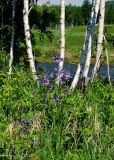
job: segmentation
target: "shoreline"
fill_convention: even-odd
[[[40,58],[39,61],[37,57],[37,60],[34,62],[39,63],[45,63],[56,64],[56,63],[52,61],[54,60],[49,59],[51,60],[45,60]],[[76,62],[69,61],[65,60],[64,63],[67,64],[76,65],[74,64],[78,65],[79,63],[77,59]],[[109,62],[109,66],[110,65],[114,66],[114,60],[111,62]],[[107,63],[102,63],[102,65],[107,65]],[[95,63],[94,62],[89,65],[94,65]]]

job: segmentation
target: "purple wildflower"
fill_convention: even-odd
[[[71,78],[71,74],[68,70],[66,73],[65,71],[64,78],[66,80],[67,80]]]
[[[42,77],[38,77],[38,82],[39,84],[43,84],[43,80]]]
[[[44,79],[44,84],[46,85],[47,89],[51,89],[52,87],[50,83],[50,80],[48,76],[47,75]]]
[[[61,84],[65,83],[64,82],[62,78],[59,78],[59,83]]]
[[[53,98],[52,98],[54,102],[59,102],[60,100],[60,96],[53,96]]]
[[[47,75],[44,79],[44,84],[46,85],[50,83],[49,77]]]
[[[66,96],[69,92],[69,90],[68,89],[64,89],[64,94],[66,94]]]
[[[71,78],[71,73],[68,71],[66,71],[62,69],[63,70],[58,71],[56,75],[60,78],[59,79],[60,84],[63,84],[64,83]]]
[[[54,73],[51,73],[49,76],[51,81],[52,80],[54,79]]]
[[[53,58],[53,60],[57,63],[61,62],[62,60],[63,62],[63,58],[62,58],[58,55],[54,55]]]
[[[58,70],[58,75],[60,79],[64,77],[65,71],[64,70],[60,70],[59,72]]]
[[[22,120],[21,118],[21,123],[26,123],[27,122],[25,118],[23,118]]]
[[[25,126],[21,126],[20,129],[21,131],[25,131],[26,129],[26,127]]]
[[[50,83],[46,85],[47,89],[49,89],[49,91],[52,87],[52,85]]]

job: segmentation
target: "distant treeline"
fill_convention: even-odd
[[[65,20],[66,26],[86,25],[87,25],[88,21],[91,11],[91,3],[87,0],[85,0],[82,5],[83,6],[73,6],[70,4],[66,6],[65,13]],[[60,24],[60,6],[56,5],[51,5],[47,4],[47,5],[40,6],[36,5],[32,11],[31,14],[31,20],[32,24],[36,24],[37,25],[36,23],[43,23],[39,21],[43,21],[41,20],[45,19],[46,23],[49,23],[50,21],[50,25],[55,27],[56,26],[59,24]],[[105,20],[105,24],[114,24],[114,1],[107,1],[106,3]],[[39,24],[38,25],[39,27]]]

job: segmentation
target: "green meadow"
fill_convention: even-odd
[[[66,36],[65,49],[65,61],[71,63],[78,63],[79,61],[80,54],[82,50],[84,42],[86,30],[86,26],[77,26],[75,27],[67,27],[66,29],[65,38]],[[52,60],[51,56],[60,52],[60,29],[51,29],[52,33],[54,34],[54,38],[52,42],[52,44],[45,35],[43,42],[40,42],[39,37],[40,34],[38,30],[32,30],[32,32],[35,37],[36,43],[34,47],[33,48],[35,55],[37,61],[40,61],[51,62]],[[112,57],[114,56],[114,47],[109,43],[107,43],[107,47],[109,56],[110,63],[113,63],[114,61]],[[108,33],[111,33],[111,35],[114,35],[114,25],[107,25],[105,26]],[[94,55],[95,49],[95,45],[93,45],[92,58],[92,59],[91,63],[94,63],[95,57],[95,53]],[[103,60],[105,64],[105,51],[104,49],[102,57],[102,62]],[[96,26],[95,36],[96,35],[98,26],[97,28]]]

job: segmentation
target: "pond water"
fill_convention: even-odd
[[[54,63],[42,62],[38,62],[36,65],[37,70],[42,70],[46,73],[51,74],[49,73],[54,72],[54,68],[57,68],[58,65]],[[65,63],[64,65],[64,69],[66,69],[70,71],[72,75],[74,75],[77,68],[77,65],[75,64]],[[103,76],[107,76],[107,65],[102,65],[100,68],[100,75]],[[114,80],[114,65],[110,65],[110,71],[111,79]],[[93,67],[95,66],[93,65],[91,65],[90,68],[89,72],[89,76],[91,76]]]

